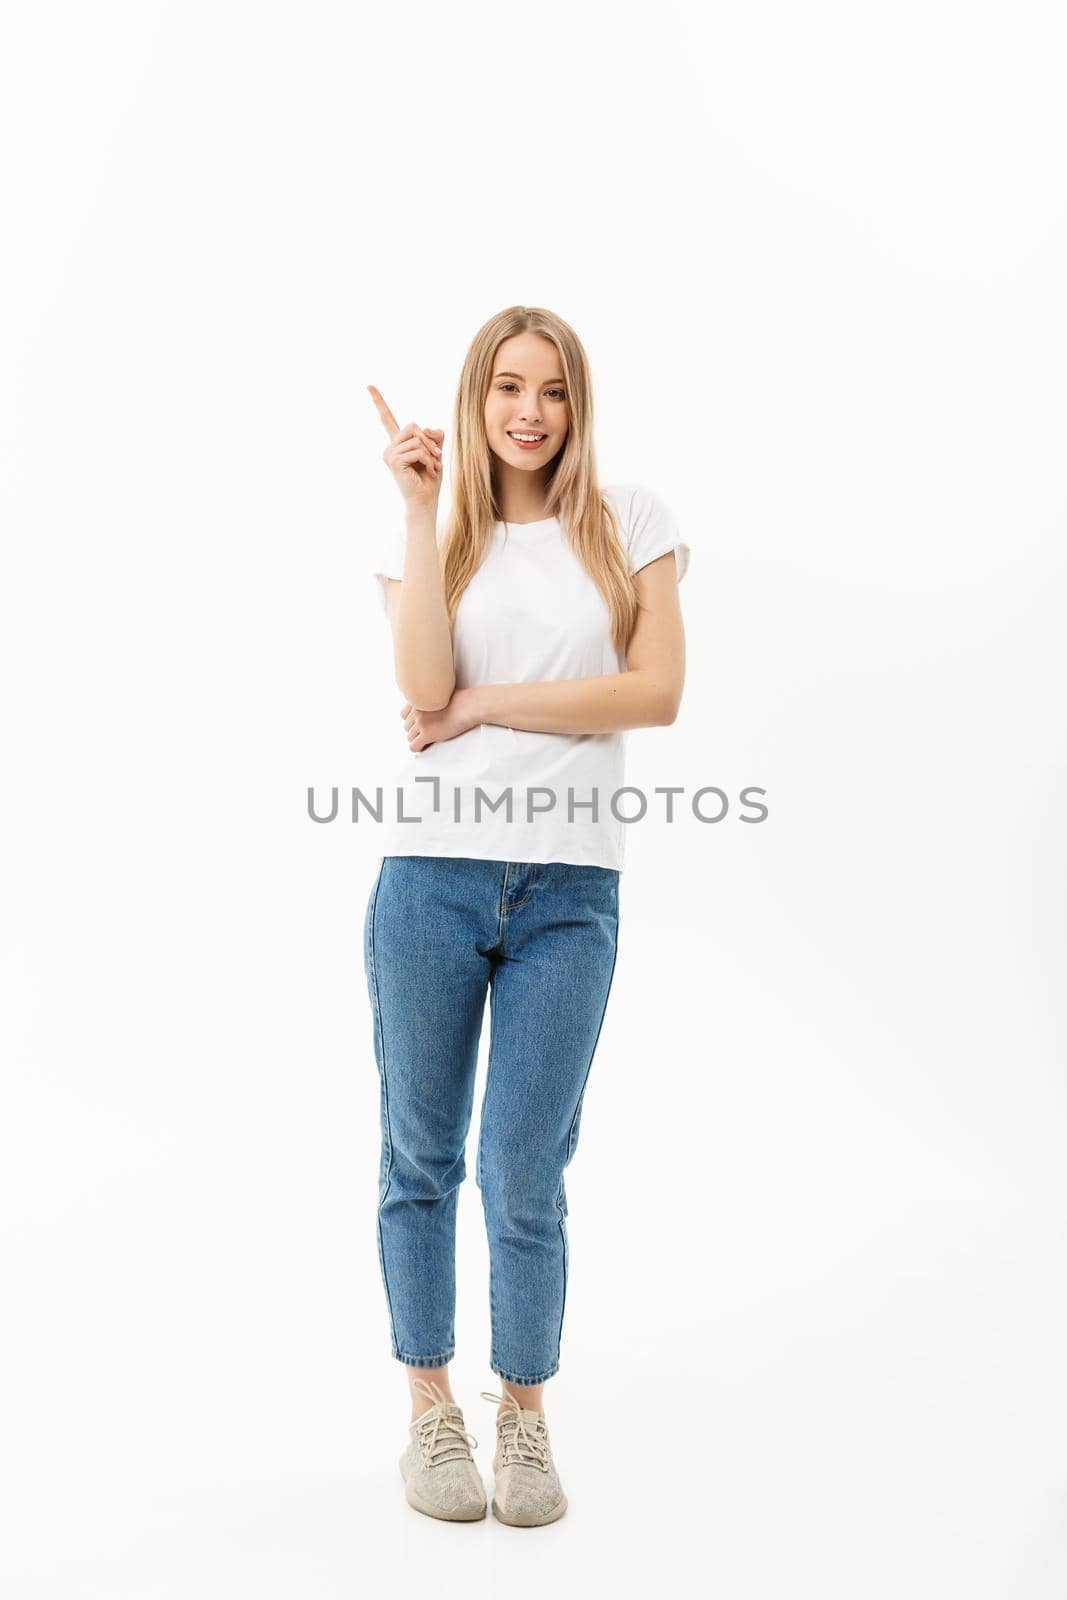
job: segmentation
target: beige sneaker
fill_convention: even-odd
[[[492,1508],[497,1519],[515,1526],[535,1526],[548,1523],[560,1518],[568,1507],[553,1461],[546,1421],[541,1412],[520,1406],[511,1394],[496,1395],[482,1390],[482,1397],[504,1407],[497,1416],[497,1445],[494,1461],[495,1481]]]
[[[410,1424],[410,1441],[399,1461],[409,1504],[421,1513],[447,1520],[476,1520],[486,1516],[487,1502],[483,1480],[471,1454],[471,1446],[477,1446],[477,1440],[464,1431],[462,1410],[457,1403],[447,1401],[439,1384],[416,1378],[413,1386],[435,1403]]]

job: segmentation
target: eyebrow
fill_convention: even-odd
[[[507,377],[515,378],[524,382],[523,375],[512,372],[499,372],[494,375],[494,378]],[[561,378],[554,378],[556,379],[546,380],[547,383],[556,384],[562,384],[564,380]]]

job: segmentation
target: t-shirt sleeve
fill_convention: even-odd
[[[677,579],[680,583],[689,567],[690,546],[683,537],[673,512],[657,493],[642,485],[635,485],[630,492],[627,538],[630,572],[635,573],[654,560],[672,550],[675,555]]]
[[[379,538],[377,551],[372,564],[372,575],[377,581],[382,609],[387,615],[388,591],[388,578],[403,579],[406,541],[405,531],[401,525],[383,533]]]

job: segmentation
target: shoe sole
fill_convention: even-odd
[[[407,1502],[417,1511],[440,1520],[450,1520],[463,1521],[480,1520],[486,1517],[488,1507],[484,1502],[479,1509],[466,1510],[446,1510],[423,1500],[413,1488],[405,1481]],[[403,1467],[400,1472],[403,1478]]]
[[[541,1526],[559,1519],[567,1509],[567,1498],[565,1493],[557,1505],[545,1515],[525,1514],[505,1515],[499,1507],[495,1499],[492,1500],[492,1510],[495,1517],[507,1525],[516,1526]]]

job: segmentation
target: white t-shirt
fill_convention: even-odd
[[[535,732],[484,723],[462,735],[407,754],[394,776],[382,784],[383,821],[376,824],[382,855],[438,855],[521,862],[567,862],[622,870],[627,826],[612,810],[612,797],[624,784],[625,732],[571,733]],[[456,687],[603,676],[628,670],[612,642],[607,605],[587,571],[571,551],[557,517],[526,524],[496,522],[487,556],[460,599],[452,632]],[[687,570],[690,552],[668,507],[649,488],[630,484],[603,488],[618,516],[632,573],[673,549],[679,581]],[[373,570],[386,607],[389,578],[404,578],[405,531],[402,524],[384,538]],[[621,795],[616,808],[623,817],[640,814],[636,795]],[[406,737],[398,714],[398,737]]]

